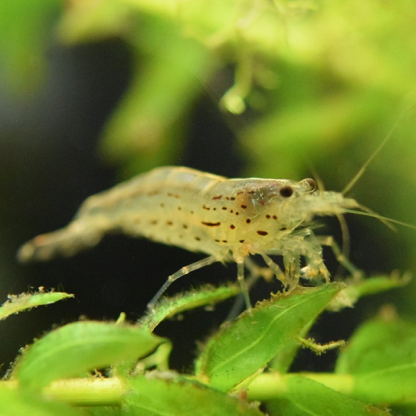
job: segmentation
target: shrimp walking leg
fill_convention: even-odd
[[[325,246],[330,247],[336,258],[339,263],[349,272],[350,272],[353,277],[358,278],[362,277],[362,272],[343,254],[339,246],[336,242],[332,236],[316,236],[321,245]]]
[[[248,270],[249,274],[248,280],[244,275],[244,281],[247,288],[248,294],[251,289],[261,277],[267,282],[271,282],[273,277],[273,272],[267,267],[263,267],[259,266],[249,257],[244,257],[244,267]],[[233,305],[226,318],[226,321],[230,321],[234,319],[243,309],[245,302],[247,306],[246,293],[244,292],[238,295],[233,304]]]
[[[258,278],[262,277],[266,282],[272,282],[272,281],[274,274],[272,270],[268,267],[264,267],[260,266],[253,261],[250,257],[246,257],[245,262],[245,266],[249,272],[250,274],[250,280],[246,283],[249,288],[249,289],[255,284],[258,279]]]
[[[241,287],[242,293],[243,294],[247,309],[250,310],[251,308],[251,303],[250,301],[248,287],[246,282],[244,278],[244,257],[242,260],[237,262],[237,276],[239,283]]]
[[[265,253],[260,253],[260,254],[263,258],[266,264],[273,272],[276,277],[285,287],[289,285],[288,279],[287,278],[284,273],[278,265]]]
[[[183,267],[175,273],[169,276],[165,283],[163,285],[157,292],[148,304],[148,308],[152,311],[154,311],[154,306],[156,303],[169,287],[172,283],[180,278],[185,275],[191,272],[212,264],[219,261],[216,256],[210,256],[189,265]]]

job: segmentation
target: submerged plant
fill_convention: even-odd
[[[237,286],[208,287],[173,298],[163,300],[137,323],[126,323],[123,314],[117,322],[78,321],[54,330],[23,350],[0,387],[0,414],[19,415],[30,409],[31,414],[50,414],[133,415],[262,415],[389,415],[387,408],[400,409],[399,415],[416,410],[414,406],[416,349],[416,327],[414,323],[400,319],[390,310],[385,309],[380,315],[361,325],[345,346],[342,340],[321,345],[306,336],[320,314],[326,311],[337,311],[346,306],[350,307],[362,296],[402,286],[408,279],[393,277],[374,277],[360,282],[332,283],[314,288],[298,288],[289,293],[278,293],[232,320],[224,323],[218,331],[209,337],[197,356],[193,373],[179,372],[169,369],[169,353],[173,344],[167,339],[152,334],[159,323],[187,310],[206,305],[212,305],[241,292]],[[341,347],[333,373],[290,372],[290,367],[300,347],[307,347],[320,354],[330,349]],[[36,306],[53,302],[72,296],[62,293],[41,293],[11,297],[0,310],[2,317]]]

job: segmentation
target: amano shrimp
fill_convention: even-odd
[[[249,305],[248,291],[244,280],[245,260],[251,255],[259,254],[284,286],[289,289],[295,287],[300,278],[310,279],[319,278],[329,282],[330,275],[323,261],[322,248],[326,244],[332,247],[340,263],[353,273],[356,269],[341,252],[331,237],[315,236],[312,228],[314,216],[332,216],[365,209],[353,199],[347,198],[341,193],[317,190],[314,179],[305,179],[298,182],[284,179],[230,179],[184,167],[161,167],[150,171],[86,199],[69,225],[59,230],[36,237],[22,246],[18,253],[19,260],[23,262],[34,260],[45,261],[57,256],[71,256],[82,250],[96,245],[109,231],[118,231],[136,237],[144,237],[157,242],[177,246],[190,251],[206,253],[208,257],[184,267],[170,276],[148,305],[151,309],[172,282],[186,274],[216,262],[237,262],[237,277]],[[284,271],[272,260],[271,255],[283,256]]]

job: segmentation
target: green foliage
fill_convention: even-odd
[[[282,415],[300,416],[313,415],[325,415],[333,414],[339,416],[348,416],[352,415],[357,416],[365,415],[384,416],[390,415],[390,412],[358,401],[350,398],[321,384],[307,378],[296,375],[291,375],[284,378],[284,391],[279,399],[270,402],[269,407],[273,412],[273,414]]]
[[[337,284],[331,284],[319,289],[304,289],[298,294],[292,292],[289,296],[279,296],[276,300],[266,301],[260,304],[252,311],[246,311],[235,324],[225,328],[213,337],[205,347],[203,353],[198,361],[196,374],[199,379],[207,381],[213,388],[227,392],[262,368],[275,357],[288,341],[300,333],[304,327],[318,315],[344,286]]]
[[[125,98],[110,121],[104,136],[103,151],[111,159],[117,158],[124,165],[133,158],[137,159],[136,171],[150,167],[144,160],[158,151],[160,155],[153,163],[167,162],[172,140],[178,144],[184,130],[177,126],[186,124],[190,106],[204,87],[217,95],[213,81],[227,64],[235,66],[235,83],[222,95],[221,106],[232,113],[242,113],[249,106],[260,114],[242,133],[236,132],[246,149],[251,163],[248,173],[263,177],[297,177],[303,174],[306,157],[315,162],[328,159],[340,152],[355,138],[362,144],[363,140],[375,142],[374,137],[385,134],[398,115],[392,108],[415,105],[415,82],[413,74],[416,61],[414,50],[415,29],[413,23],[416,9],[405,0],[400,0],[391,7],[376,1],[362,3],[352,0],[340,4],[327,1],[251,1],[217,0],[208,2],[204,0],[167,2],[117,0],[93,3],[77,2],[65,13],[59,27],[61,38],[74,44],[118,35],[132,47],[134,56],[145,59],[146,64],[135,68],[135,76]],[[407,146],[411,146],[411,129],[406,128],[402,133]],[[413,117],[408,120],[414,131],[415,121]]]
[[[414,395],[416,388],[416,327],[414,322],[406,322],[396,317],[387,316],[387,319],[379,318],[364,324],[358,329],[350,341],[349,348],[338,358],[335,374],[353,374],[355,381],[352,396],[377,404],[405,401]]]
[[[154,311],[148,311],[147,313],[140,321],[141,326],[152,332],[156,327],[160,323],[164,320],[179,314],[179,313],[199,307],[208,305],[212,305],[227,299],[240,293],[240,287],[236,285],[231,286],[224,286],[216,288],[208,286],[206,286],[198,291],[183,294],[175,298],[160,302],[157,309]]]
[[[180,374],[169,369],[166,355],[170,350],[168,341],[151,334],[151,329],[161,321],[185,310],[218,302],[239,292],[233,287],[207,288],[172,299],[165,299],[156,305],[154,315],[158,317],[153,322],[149,316],[137,324],[113,323],[86,321],[75,322],[54,330],[23,350],[7,379],[0,384],[0,414],[19,415],[31,408],[31,414],[78,414],[76,408],[88,405],[90,410],[82,414],[101,415],[111,414],[120,415],[200,415],[259,415],[264,414],[258,407],[258,401],[266,406],[270,415],[389,415],[384,406],[400,408],[405,402],[409,411],[416,389],[415,359],[416,325],[412,322],[405,322],[396,317],[391,309],[387,309],[376,319],[362,325],[339,355],[334,373],[292,373],[288,370],[300,345],[300,338],[305,336],[319,315],[327,309],[339,309],[343,306],[351,306],[351,293],[357,298],[369,292],[376,293],[404,283],[396,278],[378,277],[348,284],[334,283],[315,288],[299,288],[291,292],[272,295],[271,299],[260,302],[251,310],[246,311],[233,321],[226,323],[207,340],[196,360],[195,373]],[[311,340],[302,340],[302,346],[309,346],[320,353],[333,348],[334,343],[318,346]],[[35,294],[17,297],[30,300],[30,306],[45,304],[44,299]],[[105,377],[92,375],[98,370],[105,371]],[[55,302],[66,296],[55,296]]]
[[[58,414],[64,416],[80,416],[82,413],[61,403],[42,398],[28,391],[12,389],[7,385],[0,385],[0,415],[11,416],[21,416],[29,414],[35,416],[55,416]]]
[[[40,292],[31,294],[24,294],[17,296],[10,295],[8,299],[4,304],[0,306],[0,320],[6,319],[9,315],[16,314],[22,311],[29,310],[38,306],[51,304],[61,300],[75,297],[71,294],[69,294],[62,292],[53,292],[46,293],[40,290]]]
[[[97,322],[75,322],[52,332],[41,339],[25,352],[16,369],[19,384],[26,388],[41,388],[58,378],[75,376],[96,368],[104,368],[111,364],[116,364],[123,361],[131,361],[146,355],[157,347],[163,340],[152,335],[147,331],[140,328]]]
[[[126,402],[125,409],[130,412],[127,414],[156,416],[168,414],[177,415],[225,415],[236,416],[240,415],[255,416],[261,416],[263,413],[258,410],[247,402],[236,397],[232,397],[185,378],[182,378],[176,374],[166,373],[162,373],[156,374],[150,373],[148,377],[139,376],[132,380],[129,385],[130,392],[126,394],[125,401]]]

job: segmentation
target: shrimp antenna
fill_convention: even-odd
[[[408,228],[415,229],[416,231],[416,226],[411,224],[385,217],[378,214],[366,207],[359,204],[358,206],[362,211],[353,210],[345,209],[344,212],[346,213],[350,213],[358,215],[366,216],[375,218],[379,220],[385,225],[389,228],[394,231],[397,231],[396,227],[394,227],[391,223],[397,224]]]
[[[349,258],[350,250],[350,235],[347,222],[346,223],[345,216],[341,214],[336,214],[340,227],[342,236],[342,242],[341,253],[344,258]],[[339,276],[340,272],[343,268],[342,264],[340,263],[336,274]]]
[[[310,168],[317,185],[317,188],[319,192],[324,193],[325,189],[325,186],[321,176],[320,176],[318,172],[312,164],[310,167]]]
[[[371,209],[361,204],[358,204],[358,207],[364,212],[377,219],[390,229],[395,232],[397,232],[397,229],[389,222],[398,222],[396,221],[391,219],[380,215]]]
[[[349,192],[351,189],[361,177],[364,173],[367,167],[368,167],[375,157],[382,149],[385,145],[390,139],[402,120],[404,116],[407,109],[406,107],[401,113],[386,137],[373,153],[370,156],[356,174],[346,186],[340,194],[344,195]]]

